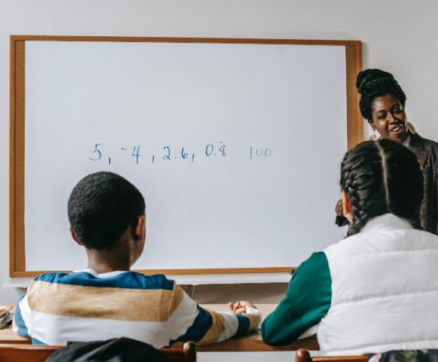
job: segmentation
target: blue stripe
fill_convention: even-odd
[[[32,338],[32,344],[35,345],[48,345],[34,338]]]
[[[198,305],[197,307],[198,311],[198,314],[193,323],[191,327],[188,328],[185,334],[181,336],[176,340],[170,341],[168,345],[171,345],[177,341],[190,341],[197,342],[201,340],[213,325],[213,321],[211,315],[205,310]]]
[[[239,314],[235,314],[238,320],[238,328],[236,333],[235,336],[239,336],[246,333],[249,329],[250,325],[250,321],[249,318],[243,315]]]
[[[30,337],[28,332],[28,328],[26,326],[21,313],[20,304],[21,300],[26,296],[24,294],[19,300],[17,304],[16,309],[14,313],[14,321],[18,328],[17,333],[25,337],[31,338]]]
[[[127,272],[108,278],[97,278],[86,272],[80,272],[76,273],[50,273],[44,274],[36,278],[35,281],[42,281],[57,284],[74,285],[96,287],[121,288],[124,289],[158,289],[173,290],[174,284],[173,280],[168,280],[165,276],[160,274],[149,276],[134,272]]]

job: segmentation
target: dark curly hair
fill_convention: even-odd
[[[356,86],[358,91],[361,95],[361,98],[359,104],[361,113],[364,119],[371,120],[372,118],[372,103],[376,97],[380,97],[389,94],[393,95],[399,100],[403,107],[405,107],[406,99],[406,95],[391,73],[378,69],[367,69],[358,73]]]
[[[346,193],[350,200],[353,220],[348,235],[357,234],[368,221],[378,216],[391,213],[407,220],[417,229],[421,229],[420,214],[420,209],[423,197],[423,176],[420,165],[415,154],[402,144],[391,140],[383,139],[376,141],[365,141],[346,153],[341,165],[341,187]]]
[[[145,203],[143,197],[136,187],[119,175],[109,172],[97,172],[84,177],[73,189],[68,201],[68,217],[72,228],[76,235],[86,248],[99,250],[113,247],[130,225],[137,222],[139,216],[145,214]]]

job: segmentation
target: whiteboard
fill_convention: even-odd
[[[85,251],[71,239],[68,231],[67,202],[71,190],[80,179],[90,173],[103,170],[115,172],[125,177],[139,189],[146,199],[147,237],[144,253],[133,267],[140,270],[256,270],[295,267],[313,253],[341,239],[346,231],[334,224],[334,206],[339,197],[339,165],[347,147],[347,95],[346,48],[340,45],[265,44],[77,41],[26,41],[25,48],[25,106],[24,205],[25,271],[79,270],[86,266]]]

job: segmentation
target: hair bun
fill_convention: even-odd
[[[370,86],[371,86],[377,82],[387,80],[397,83],[394,77],[391,73],[378,69],[367,69],[362,71],[358,74],[357,79],[356,86],[359,93],[362,94],[366,93]]]

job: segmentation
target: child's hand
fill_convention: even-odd
[[[229,301],[228,305],[233,313],[237,314],[246,313],[246,308],[252,308],[257,309],[254,305],[247,301],[239,301],[235,303],[234,304],[230,302]]]

